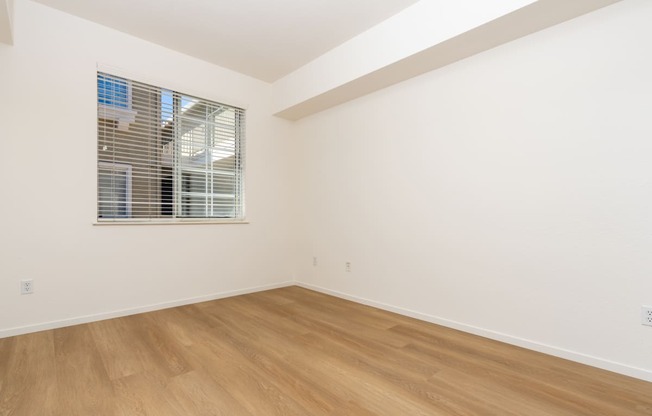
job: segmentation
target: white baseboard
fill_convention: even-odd
[[[217,293],[203,296],[182,299],[143,306],[90,315],[81,316],[73,318],[47,322],[31,325],[0,330],[0,338],[8,337],[47,330],[87,323],[159,310],[180,306],[208,301],[273,289],[295,285],[294,281],[289,281],[281,283],[261,286]]]
[[[422,313],[403,308],[390,305],[328,289],[314,285],[295,281],[295,285],[355,302],[436,324],[517,346],[584,364],[646,381],[652,382],[652,371],[631,366],[552,346],[498,332],[477,327]]]

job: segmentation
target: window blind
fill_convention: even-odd
[[[245,110],[98,71],[98,177],[98,221],[128,222],[133,221],[180,221],[186,219],[227,219],[242,220],[244,216],[244,189],[243,184],[244,162]]]

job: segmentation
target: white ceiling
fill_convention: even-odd
[[[167,47],[178,51],[268,82],[275,81],[349,39],[361,33],[418,1],[414,0],[35,0],[40,3]]]

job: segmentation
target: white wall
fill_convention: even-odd
[[[310,242],[301,259],[303,284],[492,337],[652,380],[652,328],[640,325],[640,305],[652,305],[652,24],[652,1],[628,0],[297,122],[295,134],[303,148],[302,184],[306,197],[302,230]],[[352,262],[352,273],[344,272],[344,261]],[[312,255],[318,258],[318,267],[312,267]]]
[[[16,1],[14,46],[0,45],[0,175],[2,179],[0,205],[0,337],[47,327],[47,321],[59,325],[160,305],[291,282],[295,234],[292,227],[293,171],[294,156],[291,144],[288,122],[272,117],[270,85],[25,0]],[[247,142],[247,215],[250,225],[119,226],[92,226],[96,215],[96,66],[98,62],[124,69],[181,91],[228,103],[248,105]],[[34,278],[36,294],[19,296],[19,279]]]

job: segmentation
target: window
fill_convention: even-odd
[[[240,220],[244,219],[244,192],[243,187],[245,110],[99,72],[97,80],[98,95],[98,222],[173,221],[219,219]]]

